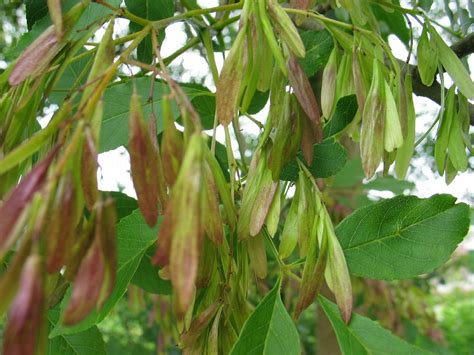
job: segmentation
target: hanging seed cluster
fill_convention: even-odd
[[[277,0],[243,1],[237,35],[228,53],[216,85],[216,121],[227,129],[248,111],[256,93],[270,91],[268,116],[248,167],[237,166],[229,145],[230,177],[215,156],[215,145],[203,132],[199,115],[179,85],[169,77],[154,39],[160,70],[152,71],[151,82],[160,74],[169,89],[161,99],[161,111],[145,117],[140,96],[135,87],[129,103],[128,140],[132,179],[144,223],[151,227],[159,226],[152,263],[160,267],[160,277],[172,281],[171,303],[163,302],[160,308],[176,321],[177,330],[163,320],[162,327],[180,335],[174,340],[189,353],[229,353],[251,310],[247,298],[255,279],[258,285],[272,275],[266,255],[271,252],[279,264],[281,277],[286,278],[295,264],[301,279],[298,298],[292,308],[295,320],[314,301],[325,281],[334,295],[345,323],[350,321],[352,306],[352,287],[344,255],[338,241],[320,181],[309,172],[315,158],[314,144],[323,142],[323,125],[330,123],[339,98],[356,94],[358,106],[356,118],[345,131],[358,143],[365,177],[372,178],[383,161],[385,172],[394,164],[397,177],[405,177],[415,145],[415,111],[413,103],[411,75],[395,59],[379,35],[363,28],[376,20],[367,2],[351,0],[338,1],[352,16],[352,31],[331,21],[321,21],[334,38],[334,47],[323,70],[319,105],[311,83],[299,62],[307,53],[293,20]],[[0,259],[9,265],[0,278],[0,314],[9,311],[3,346],[5,354],[29,354],[45,345],[45,312],[61,302],[66,305],[59,321],[68,326],[80,323],[93,311],[100,312],[114,289],[117,266],[115,226],[117,219],[113,200],[97,188],[98,159],[104,106],[102,98],[123,63],[154,28],[149,26],[140,31],[117,59],[113,35],[115,21],[111,18],[93,59],[85,85],[76,88],[65,99],[47,126],[24,141],[25,132],[34,132],[36,115],[67,65],[66,59],[76,55],[100,24],[93,25],[77,40],[67,36],[89,2],[84,0],[63,15],[59,1],[48,0],[53,25],[24,51],[0,79]],[[443,66],[455,83],[447,92],[438,118],[440,122],[435,145],[435,157],[438,170],[450,182],[458,172],[467,170],[469,99],[474,99],[474,86],[461,62],[428,23],[424,28],[417,51],[419,75],[424,85],[432,85],[437,71]],[[296,159],[299,173],[294,184],[279,180],[284,167]],[[293,1],[294,9],[308,10],[315,1]],[[300,13],[294,19],[298,25],[306,21]],[[176,125],[176,111],[181,115],[181,126]],[[163,129],[158,141],[157,121]]]

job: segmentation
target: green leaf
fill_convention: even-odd
[[[75,334],[66,335],[62,335],[49,340],[48,343],[47,354],[52,355],[90,355],[92,351],[96,355],[106,354],[105,345],[101,334],[99,330],[95,325],[89,329]],[[57,307],[48,311],[47,316],[48,322],[50,326],[54,326],[58,322],[59,316],[59,311]]]
[[[362,167],[361,160],[358,156],[357,158],[350,159],[340,171],[335,175],[334,180],[332,184],[333,187],[342,188],[353,187],[356,185],[361,184],[365,176]]]
[[[269,91],[264,92],[256,91],[247,110],[248,112],[246,113],[251,114],[256,114],[262,110],[265,106],[268,100],[269,96]]]
[[[158,220],[158,224],[153,228],[149,228],[138,209],[128,216],[120,220],[117,226],[117,253],[118,267],[115,287],[110,297],[108,298],[100,312],[94,311],[86,318],[79,323],[73,326],[67,327],[59,322],[49,335],[50,339],[62,334],[70,334],[80,332],[93,326],[103,320],[115,305],[122,297],[126,291],[131,279],[135,274],[145,253],[155,242],[161,219]],[[65,311],[70,295],[71,287],[68,291],[61,303],[61,313]]]
[[[131,283],[137,286],[150,293],[157,294],[167,295],[171,294],[171,282],[161,279],[158,274],[159,268],[155,266],[151,263],[151,259],[155,253],[156,248],[153,246],[145,253],[131,281]]]
[[[152,0],[124,0],[128,10],[134,14],[143,18],[154,21],[162,19],[173,16],[174,12],[174,0],[158,0],[160,1]]]
[[[350,124],[354,118],[358,109],[358,107],[356,95],[349,95],[339,99],[337,103],[333,114],[331,118],[328,122],[324,127],[324,137],[327,138],[335,135],[340,132]]]
[[[365,184],[364,183],[364,188],[368,190],[390,191],[397,195],[402,194],[407,190],[412,190],[415,188],[415,184],[412,182],[404,180],[399,180],[391,176],[382,176],[375,179]]]
[[[410,36],[410,32],[405,21],[403,14],[399,11],[395,10],[391,12],[388,12],[378,5],[373,5],[372,9],[377,20],[385,24],[387,27],[381,26],[382,37],[387,41],[388,35],[393,34],[397,36],[405,45],[409,46]],[[391,2],[395,5],[399,6],[400,4],[399,0],[392,0]]]
[[[111,196],[114,200],[117,214],[117,219],[119,220],[129,215],[138,209],[138,205],[137,200],[121,192],[114,191],[106,192],[105,193]]]
[[[309,169],[314,176],[320,178],[326,178],[335,174],[344,167],[347,157],[347,153],[343,146],[338,143],[333,142],[329,140],[319,144],[314,145],[314,156],[313,161]],[[285,166],[280,176],[280,180],[291,181],[295,181],[297,180],[299,168],[296,160],[293,160]],[[297,156],[302,161],[304,161],[303,155],[300,151]]]
[[[419,2],[418,0],[418,5],[424,10],[427,12],[428,11],[429,11],[433,3],[433,0],[420,0]]]
[[[74,85],[77,87],[85,83],[87,76],[88,71],[90,68],[89,63],[93,57],[89,55],[73,62],[68,65],[65,69],[62,75],[56,84],[50,95],[48,96],[48,100],[52,103],[60,105],[61,103],[68,94]],[[84,75],[80,75],[86,67],[87,71]],[[78,54],[84,53],[85,51],[80,50]]]
[[[245,323],[237,341],[231,351],[231,355],[249,355],[266,354],[271,355],[275,354],[296,355],[301,354],[299,338],[297,330],[282,301],[280,295],[280,281],[264,298],[249,317]]]
[[[45,16],[48,12],[47,0],[26,0],[25,3],[26,11],[26,15],[28,30],[31,30],[33,26],[37,21]]]
[[[226,182],[230,180],[228,160],[226,146],[221,143],[217,141],[216,140],[215,153],[215,157],[223,173],[226,180]],[[210,137],[207,139],[208,147],[210,148],[212,144],[212,141]]]
[[[301,33],[301,37],[306,49],[306,56],[302,59],[298,60],[305,73],[309,77],[313,76],[318,70],[322,70],[328,60],[334,45],[333,39],[328,31],[310,30]]]
[[[104,113],[102,123],[100,143],[100,153],[117,148],[128,143],[128,126],[130,97],[133,91],[133,85],[132,81],[125,81],[112,86],[105,91],[103,100],[104,104]],[[142,100],[142,110],[146,118],[151,112],[151,105],[148,99],[150,88],[150,77],[138,78],[134,81],[137,91]],[[161,104],[162,96],[168,93],[167,85],[160,81],[156,81],[153,94],[153,103],[157,119],[157,125],[158,133],[163,130],[163,126],[161,116]],[[207,96],[212,95],[208,89],[198,85],[181,85],[181,87],[191,101],[198,96]],[[174,106],[174,112],[176,117],[178,112]]]
[[[196,90],[204,92],[201,95],[194,97],[191,101],[197,112],[199,113],[204,130],[209,130],[213,128],[216,106],[216,101],[215,96],[212,92],[200,85],[194,84],[186,84],[188,89],[193,88]],[[256,91],[247,111],[250,114],[255,114],[261,111],[267,103],[269,95],[269,92],[262,93],[258,91]]]
[[[72,32],[70,38],[76,40],[84,36],[85,30],[93,23],[113,13],[113,11],[104,6],[100,4],[95,3],[92,0],[81,16],[79,20],[75,25]],[[78,3],[78,0],[66,0],[63,4],[63,11],[64,13]],[[122,1],[123,0],[107,0],[107,3],[114,7],[119,7]]]
[[[322,296],[318,296],[318,300],[323,310],[331,323],[336,335],[342,355],[361,355],[365,354],[370,355],[400,355],[431,354],[431,353],[408,343],[394,335],[387,330],[381,327],[378,323],[367,318],[353,313],[349,325],[345,324],[340,315],[337,306]]]
[[[192,101],[192,103],[198,113],[199,113],[204,130],[209,130],[213,128],[215,112],[216,104],[216,100],[214,95],[205,95],[196,97]]]
[[[449,195],[436,195],[427,199],[421,199],[414,196],[400,196],[382,201],[357,210],[341,222],[336,229],[336,233],[344,252],[350,272],[355,275],[375,279],[383,279],[388,280],[410,278],[431,271],[446,262],[451,254],[467,233],[469,228],[469,207],[463,203],[455,204],[456,198]]]
[[[363,179],[365,177],[363,172],[360,158],[354,158],[347,162],[345,166],[338,173],[334,178],[334,180],[331,187],[342,188],[354,187],[361,184],[364,190],[390,191],[397,195],[402,194],[407,190],[412,190],[415,188],[415,184],[409,181],[396,179],[392,176],[379,176],[375,179],[368,182],[362,185]]]
[[[142,18],[154,21],[173,16],[174,12],[174,0],[125,0],[125,4],[130,12]],[[153,58],[153,49],[150,35],[147,35],[137,48],[137,54],[138,60],[147,63],[151,63]],[[144,27],[140,25],[130,21],[130,31],[135,32],[139,31]],[[158,36],[159,44],[164,40],[165,31],[159,31]]]

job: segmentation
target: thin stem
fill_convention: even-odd
[[[302,281],[302,279],[298,276],[290,271],[289,271],[285,273],[285,276],[287,276],[295,280],[299,283],[303,282]]]
[[[306,258],[300,258],[294,262],[286,265],[287,268],[289,269],[298,267],[305,264],[306,260]]]
[[[167,65],[169,64],[178,57],[189,49],[200,43],[200,39],[197,37],[193,37],[195,38],[190,39],[185,45],[167,57],[163,59],[164,63]],[[221,22],[222,21],[220,21],[209,27],[217,31],[219,31],[225,27],[237,21],[240,17],[241,16],[236,16]]]
[[[430,19],[429,21],[434,24],[441,28],[442,29],[446,31],[455,37],[460,38],[462,38],[462,34],[456,31],[452,30],[452,29],[441,24],[435,20],[434,19]]]
[[[123,44],[132,41],[137,37],[139,36],[141,32],[137,32],[121,37],[113,41],[114,46]],[[97,51],[97,47],[87,51],[86,51],[72,58],[71,57],[70,63],[72,63],[90,55],[95,53]],[[57,65],[50,68],[50,71],[56,70],[59,66],[60,65]]]
[[[188,11],[197,10],[195,9],[200,9],[203,7],[201,7],[193,0],[191,2],[191,4],[189,0],[181,0],[181,3],[184,8]],[[208,23],[212,24],[216,22],[216,20],[208,13],[209,14],[204,14],[204,16],[208,22]]]
[[[152,24],[156,31],[171,24],[179,21],[188,19],[193,17],[197,17],[203,15],[216,12],[227,12],[240,9],[243,7],[243,2],[239,2],[234,4],[224,5],[208,8],[191,10],[181,14],[171,17],[160,20],[155,21],[151,21],[141,17],[135,15],[125,8],[118,8],[108,3],[104,0],[95,0],[95,2],[116,12],[118,16],[126,18],[135,23],[145,26]]]
[[[169,87],[175,98],[179,108],[181,111],[184,122],[186,127],[186,115],[189,114],[189,118],[194,125],[196,130],[201,131],[202,129],[201,123],[198,115],[194,108],[180,87],[171,77],[169,73],[161,55],[158,43],[156,34],[156,30],[152,27],[152,45],[161,70],[158,74],[167,82]]]
[[[155,29],[159,29],[167,26],[172,23],[176,22],[190,18],[216,12],[237,10],[243,8],[243,2],[238,2],[238,3],[213,7],[209,8],[192,10],[172,17],[159,20],[152,22]]]
[[[264,227],[263,232],[269,244],[273,255],[277,261],[279,265],[281,270],[284,271],[288,268],[287,267],[286,265],[280,257],[278,251],[275,246],[271,237],[266,229]]]
[[[147,26],[152,22],[136,15],[135,15],[125,8],[122,8],[116,7],[108,3],[104,0],[95,0],[93,1],[117,13],[118,16],[126,18],[133,22],[134,22],[143,26]]]
[[[389,47],[385,41],[378,35],[372,31],[350,24],[329,18],[325,16],[310,10],[307,11],[289,8],[283,8],[288,13],[298,14],[300,15],[312,17],[318,20],[324,24],[329,24],[333,25],[349,30],[353,32],[359,32],[363,34],[376,40],[380,44],[384,51],[387,55],[396,73],[398,74],[399,70],[398,64]]]
[[[443,70],[442,66],[438,63],[438,68],[440,75],[440,81],[441,81],[440,85],[442,89],[441,90],[441,103],[439,113],[436,119],[428,129],[415,143],[414,147],[416,147],[427,137],[434,127],[440,120],[443,114],[445,105],[445,90],[444,81]]]
[[[232,124],[235,136],[237,141],[239,152],[241,156],[241,160],[242,164],[241,164],[243,172],[246,173],[248,172],[246,161],[245,153],[246,151],[246,146],[245,139],[240,129],[239,120],[238,122],[239,117],[237,115],[232,122]]]
[[[158,69],[152,65],[148,64],[135,60],[131,59],[127,59],[124,63],[134,66],[136,66],[148,72],[154,73],[155,75],[158,74]]]
[[[432,124],[428,129],[416,142],[414,146],[415,149],[429,134],[435,126],[439,121],[442,114],[442,112],[440,112],[440,113]]]
[[[200,41],[198,37],[195,37],[190,40],[183,46],[167,57],[163,59],[163,62],[167,65],[168,65],[178,57],[189,49],[193,47],[199,43]]]
[[[291,13],[301,15],[308,17],[312,17],[324,23],[331,24],[348,30],[361,32],[367,35],[371,35],[372,33],[371,31],[343,22],[329,18],[325,16],[310,10],[302,10],[290,8],[283,8],[287,13]]]
[[[264,125],[259,121],[253,117],[249,114],[246,113],[242,115],[247,118],[252,122],[257,125],[259,129],[263,130],[264,129]]]
[[[151,29],[151,26],[145,26],[144,30],[139,31],[137,36],[131,44],[122,52],[117,61],[114,62],[103,75],[102,79],[95,89],[93,94],[91,96],[78,111],[79,116],[83,115],[87,116],[91,112],[95,112],[96,105],[102,96],[103,92],[109,83],[112,79],[120,65],[128,60],[128,58],[132,52],[136,49],[141,42],[148,34]]]
[[[95,0],[94,2],[103,6],[117,12],[121,9],[110,4],[103,0]]]

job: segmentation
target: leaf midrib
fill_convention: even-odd
[[[380,242],[386,239],[391,238],[397,237],[397,233],[393,233],[386,236],[374,239],[355,245],[345,248],[343,248],[344,252],[352,249],[356,249],[371,244]],[[399,230],[398,234],[402,234],[404,232],[408,231],[409,229],[436,217],[448,211],[452,208],[456,207],[456,205],[453,205],[446,209],[429,217],[425,218]]]
[[[263,354],[265,354],[266,349],[268,341],[268,336],[272,327],[271,326],[273,318],[275,314],[275,309],[277,301],[277,295],[279,295],[279,289],[276,294],[274,296],[274,300],[272,308],[271,316],[269,320],[268,327],[266,332],[266,336],[264,342]]]

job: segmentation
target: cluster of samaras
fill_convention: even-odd
[[[213,339],[226,354],[231,348],[248,315],[247,295],[252,274],[261,279],[267,276],[266,243],[277,234],[282,202],[289,190],[280,181],[281,170],[302,151],[295,191],[280,237],[279,250],[274,250],[276,259],[281,260],[294,256],[297,245],[299,258],[304,261],[299,298],[293,312],[295,319],[312,303],[325,279],[335,296],[344,320],[350,320],[352,306],[351,285],[345,259],[316,182],[305,165],[313,162],[313,145],[323,140],[323,121],[329,121],[339,98],[352,94],[357,95],[358,113],[348,130],[352,137],[360,140],[362,162],[367,177],[372,177],[383,159],[386,170],[393,162],[399,176],[405,176],[414,147],[415,120],[410,77],[399,65],[380,36],[366,30],[343,31],[329,20],[322,23],[334,36],[335,46],[323,72],[320,109],[311,85],[297,59],[305,56],[305,47],[292,20],[276,0],[244,1],[238,33],[225,62],[216,88],[216,118],[225,128],[242,113],[246,113],[256,91],[270,91],[270,112],[246,176],[244,189],[240,189],[237,167],[228,146],[231,175],[227,178],[202,132],[200,118],[179,86],[168,75],[164,65],[159,73],[167,83],[171,93],[162,98],[162,117],[144,118],[140,97],[135,92],[130,99],[128,150],[131,162],[131,173],[140,209],[147,224],[154,227],[161,220],[153,263],[161,267],[161,277],[172,280],[174,313],[180,325],[182,348],[197,350]],[[103,112],[102,99],[104,91],[113,80],[119,67],[153,28],[145,27],[116,61],[113,38],[114,21],[110,20],[79,98],[74,94],[65,100],[47,127],[22,144],[19,118],[25,111],[36,112],[42,101],[41,91],[48,92],[70,47],[83,46],[91,32],[73,44],[66,41],[67,34],[88,4],[82,1],[62,17],[59,2],[50,1],[49,6],[54,25],[35,41],[3,75],[0,81],[0,125],[3,161],[1,166],[3,203],[0,207],[0,261],[7,257],[12,247],[18,246],[8,269],[0,278],[0,310],[10,309],[4,347],[5,353],[31,353],[41,340],[44,312],[62,300],[69,281],[73,287],[61,321],[67,325],[77,324],[93,310],[99,310],[113,290],[117,265],[115,242],[115,209],[111,200],[103,197],[97,187],[97,149]],[[446,95],[435,152],[438,169],[450,179],[467,168],[464,136],[469,115],[467,99],[474,99],[473,85],[458,59],[431,26],[426,26],[418,50],[420,75],[425,84],[431,85],[440,61],[461,92],[455,96],[454,85]],[[42,146],[50,150],[24,175],[18,165],[38,152]],[[364,25],[371,11],[363,7],[354,9],[352,1],[340,1],[354,12],[355,24]],[[183,130],[177,128],[172,109],[175,104],[181,113]],[[162,119],[164,130],[159,143],[157,139],[156,119]],[[159,53],[155,34],[152,43]]]

